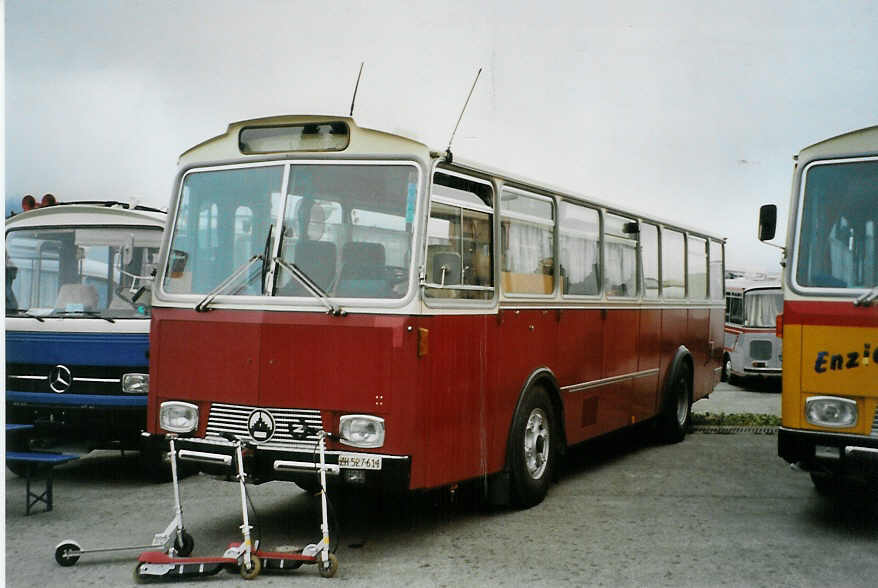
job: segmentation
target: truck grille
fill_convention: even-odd
[[[206,436],[220,437],[222,433],[231,433],[240,438],[255,441],[248,430],[248,419],[254,410],[261,409],[270,413],[275,422],[274,433],[268,441],[259,443],[260,448],[305,451],[315,451],[317,444],[317,438],[314,428],[322,429],[322,420],[320,411],[305,409],[268,408],[214,403],[210,410],[206,432]],[[304,440],[294,439],[291,431],[305,423],[311,429]]]

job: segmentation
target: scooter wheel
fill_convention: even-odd
[[[187,531],[183,530],[180,536],[175,539],[174,546],[176,553],[181,556],[184,557],[190,556],[194,548],[194,539]]]
[[[322,560],[318,561],[318,569],[321,576],[325,578],[332,578],[336,573],[338,569],[338,562],[337,557],[333,554],[329,554],[328,561],[324,562]],[[318,556],[318,558],[322,556]]]
[[[241,577],[246,580],[250,580],[256,578],[259,574],[262,568],[262,564],[260,558],[254,555],[251,555],[251,564],[249,570],[244,563],[242,564],[239,569]]]
[[[66,567],[75,565],[81,556],[76,554],[81,551],[81,547],[76,542],[70,541],[65,541],[58,545],[56,548],[54,556],[57,563],[62,566]]]

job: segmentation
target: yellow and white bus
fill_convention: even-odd
[[[825,494],[835,490],[843,479],[878,482],[878,295],[878,250],[875,231],[878,226],[878,125],[830,138],[800,151],[794,170],[784,272],[784,310],[777,328],[784,338],[782,419],[777,448],[781,457],[809,472],[818,491]],[[760,212],[759,240],[773,239],[776,211],[774,205],[764,205]]]

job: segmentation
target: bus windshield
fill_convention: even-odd
[[[805,180],[796,280],[800,286],[856,289],[871,288],[878,285],[878,256],[876,252],[876,226],[878,222],[878,160],[861,161],[814,165],[807,172]]]
[[[744,299],[744,325],[752,327],[775,327],[777,315],[782,314],[783,306],[783,294],[779,291],[752,291],[746,293]]]
[[[161,242],[162,230],[133,227],[53,227],[10,230],[6,240],[6,316],[23,315],[74,318],[147,318],[150,312],[151,282]]]
[[[224,296],[245,296],[313,297],[311,293],[287,269],[292,263],[329,296],[382,299],[405,297],[408,289],[418,171],[412,163],[351,163],[327,164],[323,162],[238,167],[189,172],[183,181],[163,284],[164,291],[174,294],[208,294],[254,256],[262,256],[262,263],[255,263],[221,290]],[[273,283],[269,283],[270,267],[275,266]],[[270,263],[276,255],[284,264]]]

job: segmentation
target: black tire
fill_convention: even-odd
[[[309,478],[296,479],[294,483],[301,489],[307,493],[314,495],[319,493],[321,489],[319,474]]]
[[[812,482],[818,494],[825,497],[835,497],[840,493],[841,487],[841,482],[837,476],[830,474],[824,474],[811,472],[810,475]]]
[[[552,478],[556,455],[556,428],[554,424],[554,410],[545,389],[541,386],[535,386],[528,390],[514,418],[510,438],[509,459],[512,487],[512,498],[515,505],[524,508],[528,508],[540,503],[546,496]]]
[[[690,384],[687,371],[680,366],[674,373],[669,385],[660,419],[660,432],[662,440],[667,443],[676,443],[683,440],[691,424],[691,399]]]
[[[190,556],[194,548],[194,538],[186,531],[182,529],[181,535],[175,539],[174,547],[176,552],[179,556],[185,557]]]
[[[729,368],[730,366],[730,360],[729,355],[725,354],[722,360],[721,382],[729,382],[730,372]]]
[[[60,566],[67,567],[75,565],[81,556],[76,554],[81,551],[80,545],[73,541],[65,541],[57,546],[54,555],[56,561]]]

